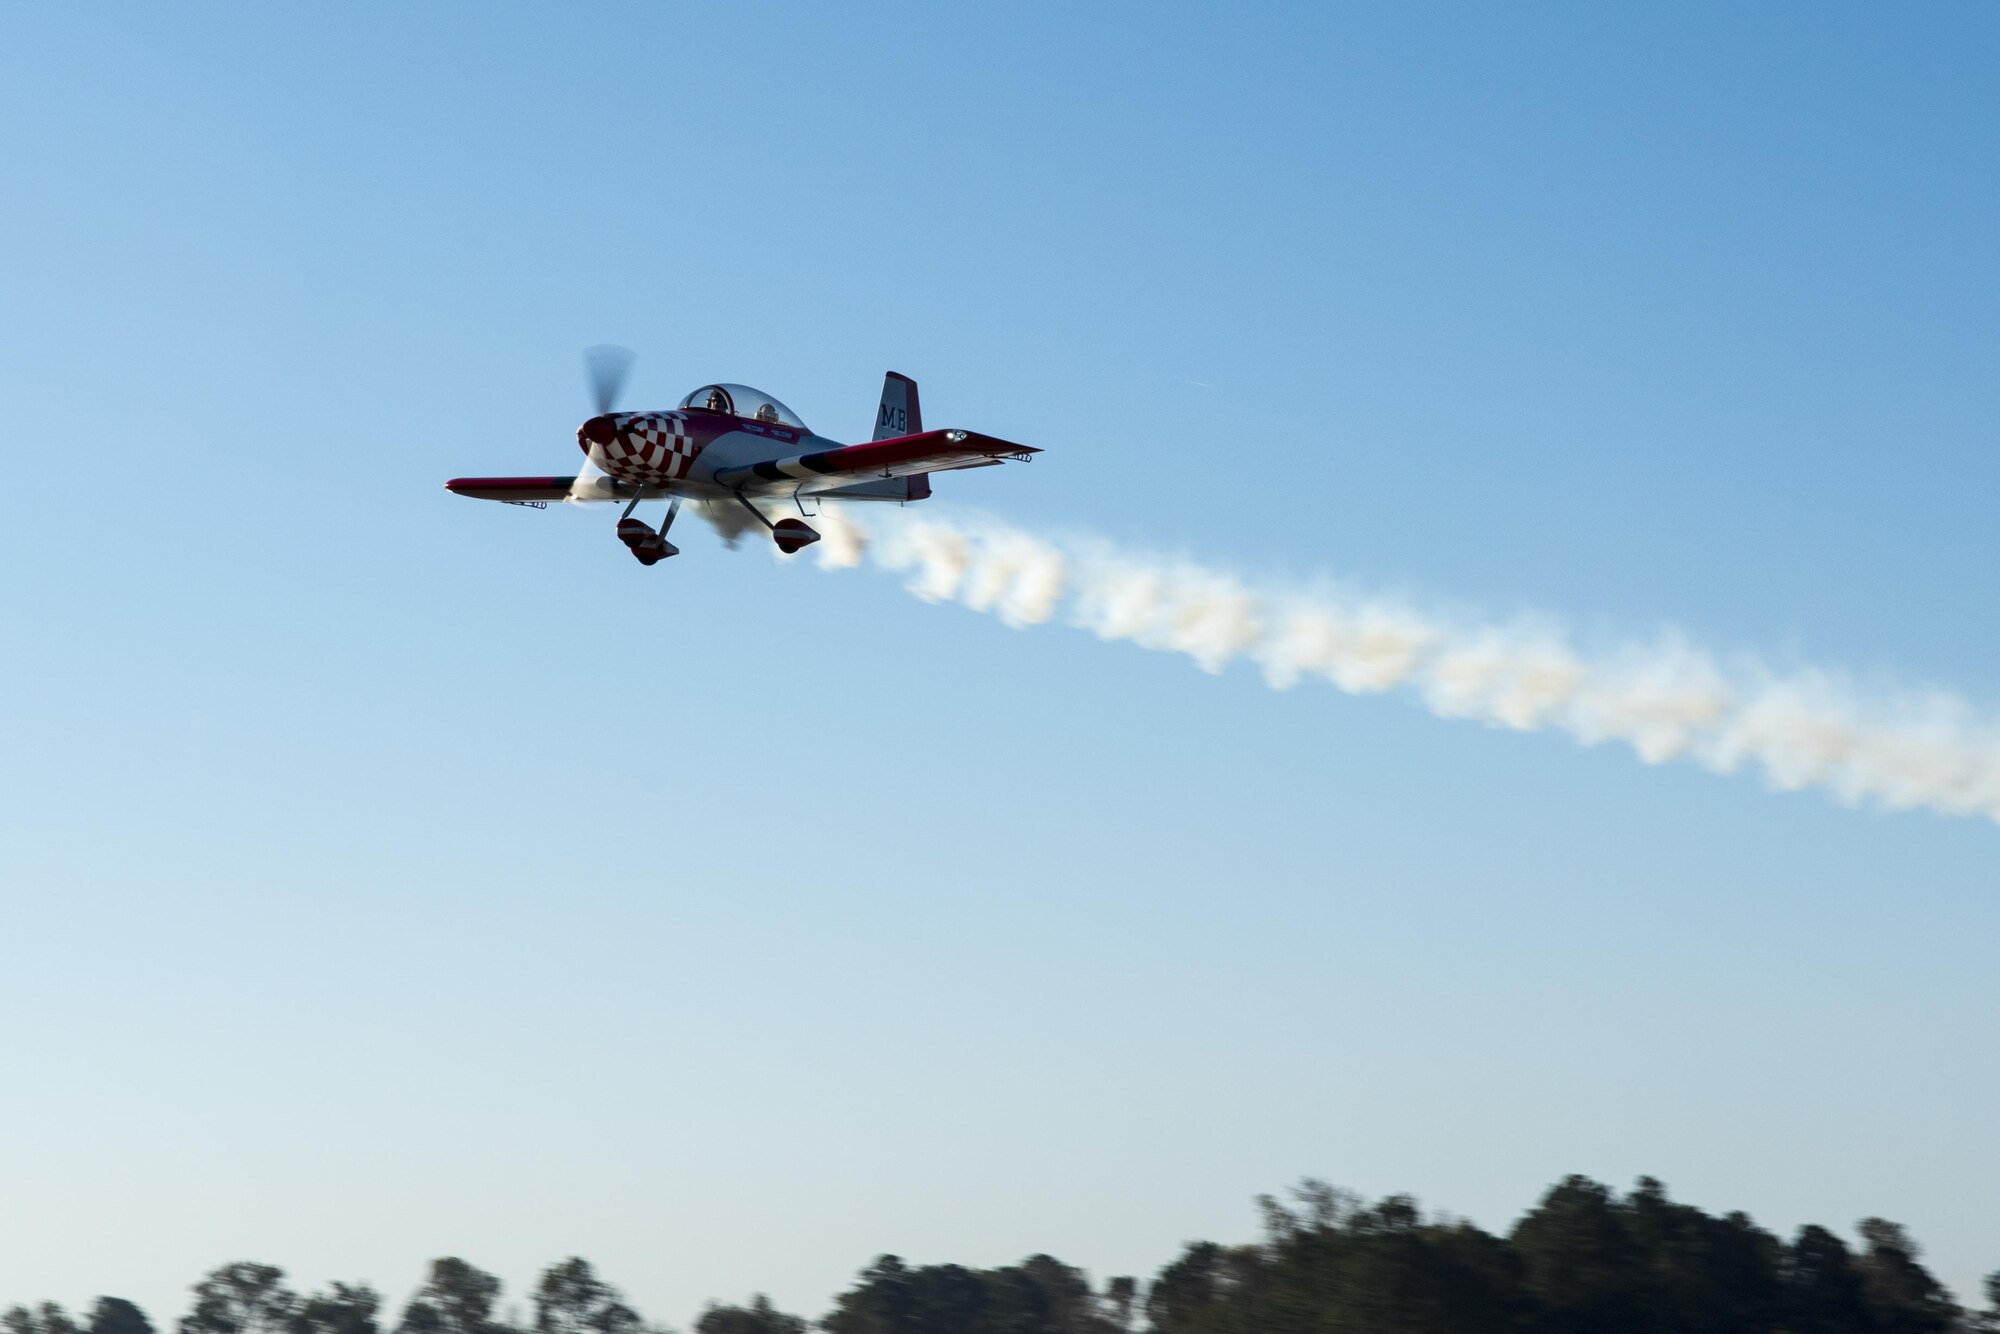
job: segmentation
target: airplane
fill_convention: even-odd
[[[614,412],[633,354],[609,345],[586,350],[585,358],[595,411],[575,432],[588,468],[575,476],[454,478],[444,484],[453,494],[543,509],[552,501],[628,501],[616,527],[617,538],[647,567],[680,552],[666,537],[684,499],[700,503],[706,516],[731,539],[750,526],[737,507],[768,530],[778,548],[789,555],[819,540],[820,534],[799,517],[770,518],[764,508],[792,503],[805,518],[815,515],[806,505],[823,499],[907,503],[931,496],[930,474],[1028,460],[1040,450],[964,429],[924,429],[916,381],[893,371],[886,376],[870,442],[848,445],[814,434],[788,407],[763,392],[734,383],[710,383],[691,392],[672,411]],[[640,501],[651,498],[670,500],[658,530],[633,516]]]

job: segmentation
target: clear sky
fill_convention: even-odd
[[[1372,1194],[1403,1189],[1499,1229],[1562,1173],[1662,1177],[1678,1196],[1783,1230],[1880,1214],[1908,1224],[1962,1297],[1999,1261],[2000,829],[1983,821],[1870,812],[1563,740],[1438,721],[1405,699],[1268,691],[1247,665],[1208,678],[1177,658],[916,603],[883,574],[791,568],[688,527],[681,558],[647,571],[614,543],[606,510],[520,510],[447,496],[443,478],[571,469],[587,343],[636,348],[633,406],[665,405],[710,378],[759,384],[836,438],[864,436],[885,368],[920,379],[928,418],[1045,446],[1035,464],[941,479],[936,502],[1188,554],[1247,574],[1334,575],[1504,614],[1526,608],[2000,699],[1994,508],[2000,488],[2000,11],[1989,4],[1651,6],[10,6],[0,22],[0,423],[13,468],[0,562],[0,1301],[122,1294],[169,1318],[202,1270],[247,1257],[407,1295],[429,1256],[458,1253],[522,1287],[545,1262],[580,1252],[659,1320],[761,1289],[812,1315],[875,1253],[993,1265],[1046,1249],[1099,1275],[1153,1271],[1187,1238],[1252,1236],[1251,1196],[1312,1173]]]

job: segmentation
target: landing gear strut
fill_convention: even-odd
[[[781,519],[774,523],[763,515],[739,490],[734,493],[735,499],[771,532],[774,541],[780,550],[787,554],[793,554],[804,547],[820,540],[820,534],[801,520],[790,518]]]
[[[633,511],[645,494],[643,484],[622,514],[616,529],[618,537],[644,566],[652,566],[661,560],[678,554],[679,549],[665,538],[680,508],[681,500],[677,495],[672,500],[658,532],[633,516]]]

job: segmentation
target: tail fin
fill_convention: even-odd
[[[872,440],[876,441],[923,432],[917,383],[905,376],[890,370],[886,375]]]

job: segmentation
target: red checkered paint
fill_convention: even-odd
[[[696,423],[681,413],[613,413],[616,432],[612,440],[602,443],[590,440],[579,430],[578,443],[597,466],[613,477],[637,483],[655,484],[686,479],[700,453],[720,432],[708,423]]]

